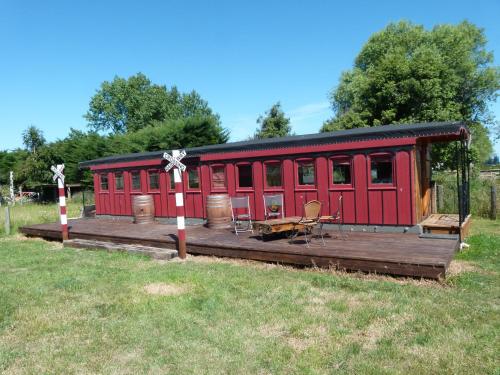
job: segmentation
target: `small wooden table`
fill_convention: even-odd
[[[258,231],[262,235],[267,235],[271,234],[291,231],[304,230],[305,225],[298,222],[303,218],[299,216],[293,216],[277,219],[273,219],[265,221],[257,221],[253,223],[254,230]]]

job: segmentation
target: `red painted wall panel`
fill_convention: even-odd
[[[286,216],[301,216],[303,212],[303,204],[310,200],[317,199],[323,203],[322,215],[335,214],[337,209],[339,194],[343,197],[343,215],[345,224],[398,225],[411,225],[414,220],[412,173],[412,161],[411,150],[394,150],[395,187],[371,185],[369,171],[370,166],[369,153],[359,152],[344,157],[352,157],[352,187],[331,184],[332,174],[329,154],[311,156],[315,166],[315,186],[299,186],[297,176],[297,162],[294,156],[279,160],[282,164],[282,187],[265,188],[265,171],[263,159],[243,161],[224,161],[227,188],[214,190],[211,185],[210,165],[202,162],[199,168],[201,189],[187,191],[187,173],[183,174],[186,216],[201,218],[206,216],[206,198],[208,194],[227,193],[232,196],[250,196],[251,214],[256,221],[264,219],[263,194],[273,194],[283,192]],[[142,193],[154,195],[156,216],[176,217],[174,190],[170,190],[170,175],[160,169],[160,189],[156,191],[149,191],[148,170],[159,167],[151,164],[142,166],[141,173],[141,192],[131,191],[131,171],[124,170],[124,192],[116,192],[114,173],[107,171],[109,180],[109,192],[101,192],[98,173],[94,177],[94,185],[96,193],[96,210],[98,214],[132,215],[131,200],[133,195]],[[249,162],[252,166],[253,188],[239,188],[237,164]]]
[[[367,165],[365,155],[361,154],[358,154],[354,156],[353,166],[354,172],[355,199],[356,205],[356,222],[359,224],[368,224],[368,206],[367,177]]]
[[[292,159],[284,159],[282,166],[282,175],[284,191],[285,216],[296,216],[295,201],[295,192],[294,171],[294,167]]]
[[[382,190],[368,190],[369,212],[369,225],[379,225],[383,224],[383,218],[382,195]]]
[[[398,225],[397,208],[397,194],[396,190],[382,190],[383,212],[383,225]]]
[[[331,211],[329,198],[328,193],[329,180],[328,167],[328,161],[326,157],[322,156],[316,158],[316,175],[317,179],[316,182],[318,189],[317,194],[317,198],[322,204],[322,210],[321,215],[329,215]]]

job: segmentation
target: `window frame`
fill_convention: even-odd
[[[167,191],[171,192],[175,192],[175,185],[174,176],[174,172],[173,168],[168,172],[166,172],[167,178],[168,179],[167,184]]]
[[[373,153],[368,155],[367,160],[368,158],[368,166],[367,170],[368,180],[368,187],[371,189],[396,189],[396,161],[395,154],[391,152],[379,152]],[[391,163],[392,183],[373,183],[371,173],[372,167],[372,162],[377,159],[390,159]]]
[[[354,188],[354,168],[353,157],[349,155],[335,155],[330,157],[329,158],[329,172],[328,176],[329,180],[329,185],[331,189],[342,190],[350,190]],[[349,164],[350,172],[350,183],[344,184],[334,183],[334,167],[336,163],[339,164]]]
[[[113,173],[114,179],[114,188],[115,192],[124,192],[125,188],[124,172],[115,172]],[[117,175],[121,175],[122,186],[119,190],[117,183]]]
[[[186,181],[186,191],[196,192],[200,192],[201,190],[201,178],[200,167],[198,166],[187,166],[186,171],[187,176]],[[197,172],[198,178],[198,187],[194,188],[190,187],[190,183],[189,172],[194,170]]]
[[[235,176],[236,182],[235,186],[238,191],[252,191],[255,189],[254,180],[255,182],[254,175],[254,170],[253,166],[251,162],[239,162],[235,164]],[[251,182],[252,182],[251,186],[244,187],[240,186],[240,174],[239,168],[242,166],[248,166],[250,167],[251,175]]]
[[[141,171],[139,170],[131,170],[133,171],[129,171],[130,181],[130,191],[134,193],[137,192],[141,192],[142,190],[142,184]],[[134,189],[133,182],[133,176],[136,172],[139,176],[139,189]]]
[[[210,176],[210,187],[211,191],[227,192],[228,188],[227,169],[226,165],[221,163],[216,163],[218,164],[212,164],[209,166]],[[215,187],[213,184],[213,169],[215,168],[219,168],[220,166],[223,170],[224,176],[224,187]]]
[[[295,165],[294,169],[294,173],[295,185],[296,189],[305,190],[317,190],[317,180],[318,182],[316,159],[314,158],[302,158],[298,159],[295,159],[294,164]],[[304,164],[308,163],[306,164],[312,164],[314,168],[314,184],[311,184],[303,185],[299,183],[299,169],[300,165]]]
[[[148,169],[146,172],[147,186],[148,192],[159,192],[161,189],[161,170],[157,169]],[[151,186],[151,182],[150,175],[153,173],[157,173],[158,175],[158,187],[156,188],[152,188]]]
[[[109,174],[107,173],[99,173],[99,186],[100,192],[109,192]],[[103,176],[106,177],[106,182],[107,188],[105,189],[102,188],[102,178]]]
[[[283,189],[283,162],[280,160],[269,160],[263,162],[263,173],[264,189],[267,190],[271,190],[282,191]],[[269,186],[267,180],[267,166],[271,164],[272,165],[279,165],[280,171],[280,185],[278,186]]]

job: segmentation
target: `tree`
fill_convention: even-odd
[[[90,100],[89,109],[84,116],[88,122],[90,128],[96,131],[110,131],[114,133],[122,133],[139,130],[147,126],[167,120],[174,120],[194,116],[208,116],[219,122],[219,116],[212,111],[206,102],[194,91],[188,94],[182,94],[174,86],[170,91],[163,85],[154,84],[143,74],[139,73],[127,79],[116,77],[110,82],[106,81],[102,83],[100,88]]]
[[[261,126],[256,129],[253,139],[260,139],[277,137],[281,137],[291,135],[290,119],[286,117],[284,113],[281,108],[281,104],[277,101],[265,114],[265,116],[260,115],[256,122]]]
[[[40,129],[33,125],[30,125],[22,134],[23,144],[25,145],[26,149],[32,153],[36,153],[39,147],[43,146],[46,141],[44,137],[43,133]]]
[[[483,30],[468,22],[463,22],[457,25],[439,25],[430,30],[425,30],[423,26],[417,25],[408,22],[390,23],[384,30],[372,35],[355,60],[354,67],[341,75],[339,85],[331,92],[331,102],[335,115],[323,125],[321,131],[328,131],[386,124],[457,120],[463,121],[469,125],[473,134],[473,153],[482,161],[487,159],[492,150],[485,125],[492,125],[494,119],[488,107],[489,103],[495,100],[500,89],[500,68],[493,65],[493,53],[486,50],[486,39]],[[451,152],[439,148],[435,149],[451,162]]]

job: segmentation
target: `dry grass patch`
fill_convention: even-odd
[[[387,318],[379,319],[374,320],[370,325],[363,329],[357,331],[349,336],[347,341],[358,341],[364,350],[372,350],[376,348],[378,342],[385,337],[393,337],[395,333],[409,321],[413,318],[410,314],[394,314]]]
[[[448,276],[454,276],[467,272],[479,272],[479,270],[477,266],[472,262],[461,260],[452,260],[448,268],[447,275]]]
[[[174,284],[160,283],[152,283],[145,286],[144,285],[144,289],[145,293],[152,295],[169,296],[178,295],[188,292],[188,287]]]

